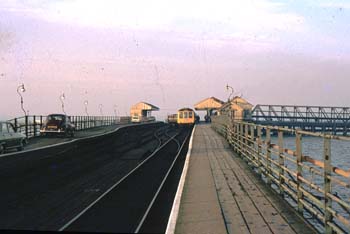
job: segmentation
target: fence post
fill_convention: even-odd
[[[234,123],[232,124],[233,128],[232,134],[233,132],[232,141],[232,146],[234,151],[237,152],[237,144],[236,146],[237,142],[237,131],[238,133],[237,128],[237,124]]]
[[[17,126],[18,122],[16,117],[14,120],[15,129],[17,133],[18,131],[18,124]]]
[[[332,207],[332,200],[328,197],[328,193],[331,193],[331,182],[330,177],[332,172],[331,159],[331,139],[325,136],[324,139],[324,191],[324,199],[325,197],[324,204],[324,218],[325,230],[325,234],[331,234],[332,232],[332,228],[328,223],[332,221],[332,216],[331,212],[327,209]]]
[[[239,123],[239,146],[240,144],[239,150],[240,148],[239,154],[242,158],[243,156],[243,124],[241,123]]]
[[[79,122],[80,130],[84,130],[84,127],[83,116],[79,116],[77,117]]]
[[[272,167],[271,158],[271,130],[272,129],[268,128],[266,130],[266,148],[267,146],[266,153],[266,163],[267,171],[266,169],[267,175],[266,180],[267,178],[267,183],[270,187],[271,183],[271,179],[270,176],[272,176],[271,165]]]
[[[283,179],[284,173],[284,168],[283,170],[284,162],[284,157],[283,153],[284,151],[283,146],[284,148],[283,141],[283,131],[279,130],[278,131],[278,138],[279,156],[279,192],[281,196],[284,196],[284,191],[283,186],[282,186],[284,182],[284,177]]]
[[[44,116],[40,115],[40,130],[42,128],[43,124],[43,117]]]
[[[251,158],[253,162],[255,161],[256,163],[255,157],[254,153],[255,155],[254,149],[255,151],[255,144],[254,140],[255,142],[254,126],[255,125],[251,125],[250,128],[250,135],[249,144],[248,144],[250,148],[249,149],[251,153]]]
[[[298,178],[302,176],[302,166],[300,165],[302,162],[302,134],[297,131],[296,132],[296,145],[297,163],[297,196],[298,212],[301,214],[303,214],[303,205],[301,202],[301,201],[303,198],[303,194],[301,190],[302,181]]]
[[[28,133],[29,135],[28,128],[28,115],[25,115],[25,134],[28,139]]]
[[[248,127],[250,127],[246,124],[244,124],[244,141],[245,155],[247,156],[245,156],[248,160],[249,161],[250,159],[248,144],[249,145],[248,135],[249,137],[248,132]]]
[[[258,146],[258,153],[257,157],[258,161],[258,172],[261,176],[262,171],[261,167],[262,167],[261,159],[262,147],[262,131],[261,126],[257,126],[257,130]]]
[[[37,132],[36,123],[36,117],[34,114],[33,118],[33,122],[34,132],[34,137],[37,136]]]

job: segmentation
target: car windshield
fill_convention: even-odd
[[[7,127],[6,123],[1,123],[0,121],[0,133],[4,133],[7,132]]]
[[[51,115],[47,117],[47,121],[62,121],[66,118],[64,116],[60,115]]]

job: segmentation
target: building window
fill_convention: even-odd
[[[188,112],[184,112],[184,118],[188,118]]]

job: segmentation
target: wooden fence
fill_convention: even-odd
[[[333,165],[332,160],[331,146],[336,143],[333,141],[344,141],[350,144],[350,137],[339,136],[271,126],[259,125],[241,121],[231,122],[221,117],[213,120],[212,127],[225,137],[234,151],[250,164],[255,171],[260,174],[264,181],[275,190],[293,206],[294,206],[301,215],[310,216],[317,221],[323,233],[350,233],[350,172],[349,168],[340,168]],[[316,157],[303,154],[303,137],[305,136],[320,138],[322,153]],[[294,148],[288,148],[283,145],[286,137],[294,141]]]

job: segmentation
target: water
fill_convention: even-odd
[[[331,165],[337,167],[346,171],[350,171],[350,141],[335,140],[331,140]],[[303,136],[302,141],[302,154],[305,156],[309,156],[315,159],[323,162],[323,158],[324,142],[323,138],[307,136]],[[349,205],[350,197],[350,189],[332,182],[332,193],[341,198]],[[323,189],[324,185],[323,177],[311,172],[306,168],[303,168],[303,177],[317,185]],[[296,140],[295,136],[284,136],[284,147],[296,151]],[[339,205],[334,201],[331,206],[344,217],[349,220],[350,219],[349,210],[345,210]],[[313,189],[310,186],[306,185],[303,187],[314,194],[314,195],[319,196],[321,201],[324,201],[322,194]],[[285,165],[291,170],[296,171],[296,164],[292,162],[286,160]],[[332,172],[332,176],[333,176],[349,184],[350,184],[349,178],[341,177]],[[304,164],[317,169],[323,173],[322,169],[317,167],[310,163],[304,162]],[[271,139],[272,144],[277,144],[278,140],[277,136],[272,136]],[[272,158],[277,161],[279,157],[275,154],[272,154]],[[337,222],[342,228],[348,231],[345,226],[338,222]],[[292,159],[296,161],[296,157],[292,156],[288,156]]]
[[[350,170],[350,141],[331,140],[331,161],[332,165],[346,170]],[[302,149],[303,155],[311,156],[313,158],[318,160],[323,161],[323,139],[319,137],[303,136],[302,141]],[[284,136],[284,147],[294,150],[296,149],[295,138],[294,136]],[[271,139],[272,143],[277,144],[277,137],[273,136]]]

